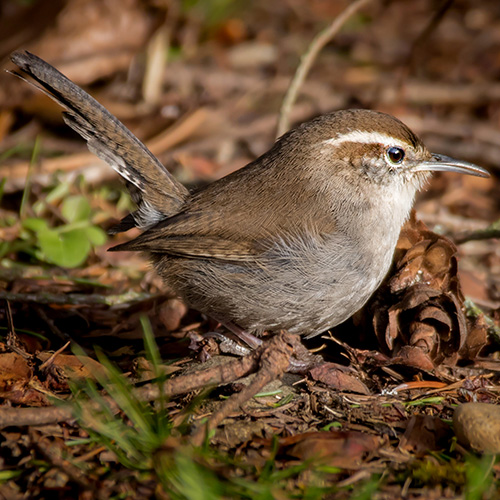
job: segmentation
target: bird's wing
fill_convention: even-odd
[[[262,237],[249,230],[248,226],[224,224],[221,219],[212,219],[204,213],[194,212],[188,212],[179,214],[163,221],[156,226],[146,231],[134,239],[111,248],[110,251],[143,251],[187,258],[196,258],[243,262],[252,261],[261,254],[265,246],[272,244],[271,239],[265,244]]]
[[[112,250],[134,250],[193,258],[216,259],[238,262],[255,261],[260,255],[278,244],[284,244],[303,238],[320,238],[335,231],[335,222],[326,206],[325,199],[316,192],[308,192],[294,188],[285,182],[280,182],[271,190],[268,184],[270,180],[269,173],[275,163],[271,154],[213,183],[186,201],[183,211],[163,221],[146,231],[135,239],[112,248]]]

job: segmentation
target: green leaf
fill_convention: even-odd
[[[4,188],[8,178],[4,177],[0,180],[0,201],[1,203],[4,193]]]
[[[91,208],[89,203],[87,199],[83,196],[79,195],[69,196],[63,200],[61,212],[64,218],[69,222],[73,222],[87,220],[90,218]]]
[[[67,196],[70,190],[70,183],[66,181],[67,182],[60,182],[46,195],[45,202],[49,204],[53,204],[57,202]]]
[[[35,218],[31,217],[33,218],[27,218],[23,220],[22,224],[25,229],[28,229],[36,233],[40,231],[42,231],[48,229],[48,226],[47,221],[41,218]]]
[[[38,233],[38,237],[41,250],[49,261],[62,267],[72,268],[81,265],[87,257],[90,250],[90,243],[85,230],[77,229],[63,233],[59,233],[53,230],[47,229]]]
[[[98,246],[103,245],[107,240],[107,236],[105,232],[100,228],[96,226],[90,226],[84,229],[89,240],[93,245]]]

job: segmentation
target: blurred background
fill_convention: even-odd
[[[9,52],[24,48],[47,60],[79,85],[85,87],[143,140],[152,142],[155,152],[186,181],[219,177],[263,153],[274,140],[278,111],[289,81],[311,39],[350,3],[342,0],[282,0],[278,2],[231,0],[76,0],[32,1],[10,0],[0,4],[0,55],[7,69]],[[373,108],[395,114],[420,134],[431,149],[480,163],[487,167],[495,166],[498,156],[500,81],[500,5],[496,0],[390,1],[374,1],[349,20],[340,34],[320,53],[292,111],[293,123],[330,110],[349,107]],[[57,106],[4,72],[0,81],[0,140],[3,153],[15,145],[28,144],[43,129],[43,148],[52,156],[84,151],[81,141],[63,141],[61,136],[75,139],[68,130],[58,128],[62,120]],[[188,128],[161,144],[162,131],[189,118]],[[8,173],[7,191],[14,190],[21,168],[0,171],[0,177]],[[482,208],[481,216],[491,216],[491,206]]]

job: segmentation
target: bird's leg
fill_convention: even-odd
[[[214,338],[220,341],[219,347],[222,352],[227,354],[231,354],[242,357],[247,356],[252,353],[253,349],[246,346],[229,337],[227,333],[223,333],[216,331],[210,331],[203,336],[206,338]]]
[[[250,349],[245,353],[248,354],[252,350],[262,346],[263,340],[248,332],[242,328],[230,321],[226,321],[216,316],[211,315],[212,318],[225,327],[232,333],[240,340],[244,342]],[[223,336],[225,335],[218,332],[211,332],[211,336],[213,333],[217,333],[217,337]],[[226,337],[230,343],[235,343],[230,339]],[[241,355],[241,352],[237,352],[236,354]]]
[[[239,356],[247,356],[254,350],[261,346],[264,341],[243,329],[237,325],[229,321],[222,321],[218,318],[213,316],[211,317],[225,327],[239,339],[243,341],[247,346],[242,345],[223,333],[217,332],[210,332],[206,335],[222,340],[220,346],[222,352]],[[288,369],[287,371],[293,373],[304,373],[313,367],[325,361],[321,356],[310,353],[306,347],[301,343],[300,338],[295,344],[295,348],[291,357]]]

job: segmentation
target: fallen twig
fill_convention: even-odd
[[[161,296],[160,294],[140,293],[127,291],[126,293],[114,295],[72,293],[65,294],[45,292],[21,293],[0,291],[0,299],[13,302],[42,304],[88,306],[95,305],[103,305],[112,306],[135,303],[156,298]]]
[[[338,32],[349,18],[372,0],[356,0],[337,16],[329,26],[317,34],[302,57],[299,65],[291,82],[281,106],[277,130],[277,138],[289,129],[289,118],[292,106],[294,105],[298,92],[318,54],[322,49]]]
[[[82,490],[86,490],[92,492],[94,498],[101,499],[105,498],[101,491],[97,488],[96,482],[93,482],[86,476],[85,471],[80,469],[68,460],[64,458],[62,450],[58,447],[53,445],[50,439],[46,437],[38,436],[39,430],[38,432],[32,431],[30,434],[31,439],[37,451],[52,465],[58,468],[64,473],[70,477]]]
[[[269,341],[264,343],[259,360],[259,369],[253,381],[240,392],[228,399],[222,407],[211,415],[206,426],[203,426],[197,431],[192,440],[195,445],[201,445],[206,434],[217,427],[225,418],[260,391],[269,383],[273,381],[283,374],[289,366],[291,358],[295,345],[301,341],[294,335],[286,333],[282,333],[273,337]]]
[[[500,228],[498,223],[494,223],[488,227],[483,229],[468,231],[464,231],[452,237],[456,244],[461,244],[469,241],[473,241],[484,240],[494,238],[500,238]]]
[[[232,361],[221,366],[207,368],[195,374],[182,375],[165,382],[162,389],[163,395],[167,397],[171,397],[198,389],[228,383],[250,374],[257,370],[263,348],[259,348],[246,357]],[[55,406],[36,408],[0,408],[0,428],[11,426],[45,425],[74,419],[71,402]],[[157,384],[149,384],[133,391],[135,397],[143,401],[151,401],[161,396]],[[100,409],[95,402],[90,401],[84,405],[87,410]],[[118,408],[112,398],[108,397],[104,400],[118,413]]]

